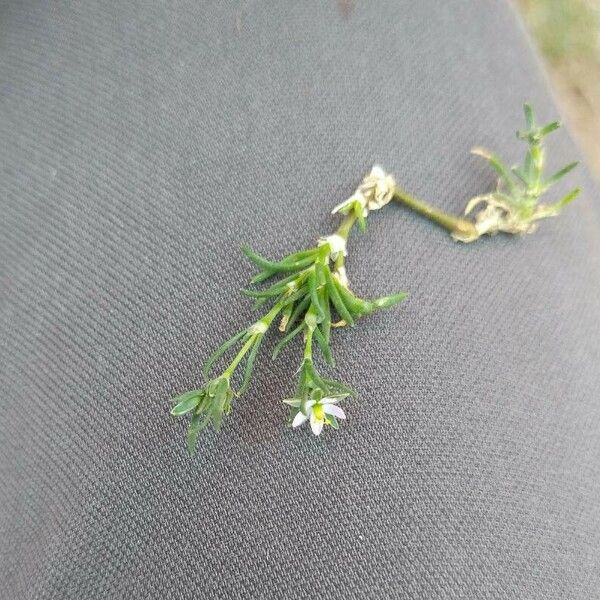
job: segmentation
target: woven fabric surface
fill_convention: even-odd
[[[333,334],[338,377],[359,390],[359,401],[346,403],[348,419],[339,432],[321,436],[286,429],[283,399],[291,393],[301,348],[291,348],[275,364],[263,352],[250,393],[237,401],[222,433],[202,435],[199,455],[191,460],[184,449],[185,423],[169,417],[167,398],[200,382],[199,366],[210,352],[252,314],[240,291],[253,272],[238,249],[245,243],[271,258],[305,247],[337,225],[329,210],[348,196],[373,162],[381,163],[409,190],[456,214],[470,197],[493,188],[493,175],[469,148],[483,144],[516,162],[523,148],[515,138],[524,99],[532,100],[543,120],[559,116],[526,36],[508,3],[491,0],[395,0],[371,2],[53,2],[13,0],[0,7],[0,597],[17,600],[324,598],[590,600],[600,593],[600,225],[596,189],[584,167],[574,174],[586,191],[561,217],[543,222],[537,234],[524,238],[495,237],[467,247],[396,204],[370,216],[367,235],[352,237],[348,270],[355,289],[365,297],[406,290],[411,297],[400,307]],[[579,156],[565,131],[549,138],[549,162],[558,166]]]

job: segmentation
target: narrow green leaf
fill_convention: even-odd
[[[255,311],[262,307],[269,299],[270,298],[258,298],[254,303],[252,307],[253,310]]]
[[[280,340],[276,345],[273,351],[272,358],[274,361],[283,348],[290,342],[303,330],[304,326],[304,321],[294,329]]]
[[[301,282],[303,278],[301,274],[297,273],[293,273],[293,274],[278,280],[269,287],[262,290],[242,290],[243,294],[253,297],[260,297],[276,295],[276,293],[280,293],[288,289],[287,284],[288,284],[297,280]]]
[[[567,205],[571,203],[574,199],[578,197],[582,189],[578,187],[573,190],[567,194],[559,201],[555,204],[560,208],[564,208]]]
[[[327,389],[340,394],[346,394],[354,398],[357,398],[357,393],[351,388],[341,383],[334,380],[328,379],[324,379],[322,380]]]
[[[289,289],[286,284],[280,284],[278,283],[264,290],[256,290],[242,289],[241,292],[244,295],[253,298],[270,298],[275,297],[280,295]]]
[[[309,331],[313,331],[317,327],[318,321],[317,312],[311,298],[311,303],[306,313],[304,318],[304,322],[307,327]]]
[[[409,294],[402,292],[380,298],[372,302],[375,307],[379,309],[389,308],[405,300],[408,295]]]
[[[329,297],[328,295],[326,285],[319,290],[319,299],[323,308],[324,315],[321,323],[321,327],[323,334],[325,340],[327,344],[329,343],[331,326],[331,313]]]
[[[318,252],[318,248],[312,248],[300,251],[291,254],[285,257],[280,263],[291,263],[311,257],[314,257]]]
[[[339,428],[339,423],[336,417],[328,414],[327,417],[329,424],[334,430],[338,430]]]
[[[194,394],[185,394],[179,397],[180,401],[171,409],[170,414],[174,416],[180,416],[185,414],[196,408],[202,399],[202,395],[203,391],[196,391]]]
[[[331,366],[335,366],[335,362],[329,344],[325,338],[318,325],[314,330],[314,336],[320,348],[324,358],[327,363]]]
[[[314,262],[314,253],[304,258],[296,260],[286,260],[279,262],[274,262],[264,258],[255,253],[246,246],[243,250],[244,254],[255,264],[264,271],[277,272],[295,271],[310,265]]]
[[[350,312],[344,303],[337,289],[329,268],[325,268],[324,270],[326,278],[326,288],[331,302],[341,318],[350,326],[354,326],[354,320]]]
[[[361,233],[365,233],[367,225],[365,217],[363,213],[363,208],[359,202],[355,202],[354,207],[354,211],[358,221]]]
[[[302,299],[306,295],[308,294],[308,290],[303,286],[295,292],[289,295],[287,295],[281,299],[282,306],[286,306],[289,304],[293,304]]]
[[[233,391],[229,390],[228,390],[226,394],[226,398],[224,406],[224,411],[225,415],[229,415],[231,411],[231,403],[234,396],[234,395]]]
[[[551,123],[550,123],[539,130],[539,134],[537,134],[541,137],[544,137],[548,135],[554,131],[560,128],[561,125],[559,121],[555,121]]]
[[[364,299],[359,298],[354,294],[336,278],[331,277],[338,292],[344,303],[352,314],[360,316],[368,312],[367,306],[368,304]]]
[[[189,398],[194,397],[200,395],[204,392],[204,389],[198,389],[194,390],[191,390],[186,392],[171,399],[170,402],[175,403],[179,403]]]
[[[210,416],[204,416],[201,412],[193,415],[187,434],[187,450],[190,455],[194,455],[196,449],[197,441],[199,434],[206,426],[210,420]]]
[[[527,186],[529,186],[529,181],[525,172],[521,167],[512,167],[512,171],[519,179],[521,181]]]
[[[259,255],[253,251],[248,247],[242,247],[242,251],[250,261],[260,268],[266,271],[277,271],[277,263],[269,260]]]
[[[545,181],[544,184],[547,187],[551,186],[578,166],[579,162],[573,162],[561,169]]]
[[[512,193],[515,191],[515,184],[513,179],[508,168],[501,159],[497,156],[492,154],[487,157],[487,159],[490,165],[496,172],[499,176],[501,180],[506,186],[508,190]]]
[[[526,124],[527,129],[532,130],[535,125],[535,119],[533,107],[530,103],[525,103],[523,109],[524,107],[524,112]]]
[[[220,430],[222,424],[224,412],[224,407],[227,401],[228,381],[222,378],[217,385],[215,390],[215,394],[210,406],[209,412],[213,427],[216,431]]]
[[[319,299],[318,293],[316,272],[313,269],[309,274],[307,279],[311,303],[314,307],[317,314],[317,321],[321,321],[324,316],[324,311]]]
[[[251,278],[250,283],[254,285],[259,284],[265,281],[274,276],[277,272],[270,270],[263,270],[256,275]]]
[[[324,272],[325,268],[325,264],[320,262],[316,262],[314,266],[315,266],[315,271],[317,287],[320,290],[325,284],[325,274]]]
[[[204,376],[208,378],[210,371],[215,362],[225,354],[229,348],[230,348],[237,342],[247,333],[247,329],[244,329],[225,342],[214,352],[210,355],[205,364],[202,371]]]
[[[245,367],[243,381],[238,391],[238,395],[243,394],[247,389],[250,383],[251,378],[255,361],[261,344],[264,336],[260,335],[256,339],[248,357]]]
[[[305,369],[306,376],[308,381],[312,381],[315,386],[323,389],[327,389],[325,381],[320,375],[315,368],[312,360],[305,359],[303,365]]]
[[[306,294],[301,301],[297,303],[288,321],[286,330],[289,331],[296,322],[303,316],[307,309],[311,299],[309,294]]]
[[[525,157],[523,171],[527,182],[532,182],[534,178],[534,165],[532,155],[530,150],[528,150]]]
[[[313,264],[315,259],[313,255],[311,257],[293,262],[287,263],[281,263],[281,271],[295,271],[303,269]]]
[[[301,399],[305,396],[306,392],[306,388],[310,381],[310,377],[307,364],[308,362],[305,358],[301,364],[300,371],[300,376],[298,380],[295,396]]]
[[[283,399],[285,400],[281,401],[285,404],[294,408],[299,408],[302,401],[298,398],[291,398],[287,399]]]

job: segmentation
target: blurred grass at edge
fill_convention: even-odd
[[[587,157],[587,161],[598,177],[600,177],[600,0],[515,0],[516,5],[545,60],[564,115]]]

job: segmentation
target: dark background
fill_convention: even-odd
[[[352,238],[348,271],[357,293],[370,297],[405,289],[411,297],[400,307],[333,334],[338,377],[359,390],[359,401],[346,403],[348,421],[320,438],[284,428],[285,405],[300,357],[297,347],[272,364],[264,352],[252,388],[236,405],[222,433],[202,436],[199,456],[190,460],[184,449],[185,423],[169,417],[167,398],[200,382],[199,367],[210,351],[252,317],[247,300],[238,293],[253,272],[238,249],[244,243],[273,258],[306,246],[337,225],[329,210],[348,196],[374,161],[391,171],[405,188],[457,214],[472,195],[493,189],[494,175],[469,149],[475,144],[491,147],[511,162],[523,152],[514,135],[525,99],[534,102],[542,121],[559,116],[524,30],[509,3],[487,0],[356,2],[153,2],[51,3],[31,1],[3,2],[0,11],[0,269],[0,583],[4,597],[17,599],[178,598],[509,598],[590,600],[600,588],[600,298],[600,224],[596,190],[585,166],[571,176],[586,192],[558,218],[546,221],[533,237],[486,239],[472,246],[458,245],[433,225],[393,204],[371,217],[367,235]],[[565,130],[548,143],[551,167],[564,164],[580,155]]]

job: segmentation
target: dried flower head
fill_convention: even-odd
[[[393,177],[385,172],[380,166],[374,165],[369,174],[365,176],[358,187],[350,198],[336,206],[332,211],[332,214],[340,213],[346,215],[354,213],[359,220],[361,228],[364,229],[365,225],[364,219],[368,216],[369,211],[381,209],[390,202],[394,194],[395,186],[395,181]]]

